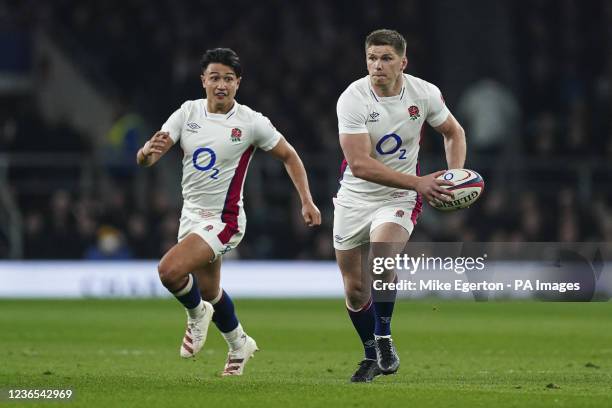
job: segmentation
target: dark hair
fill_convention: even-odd
[[[242,69],[241,65],[240,60],[236,52],[231,49],[227,48],[217,48],[213,49],[210,49],[205,52],[201,59],[200,66],[201,64],[201,72],[204,72],[210,63],[220,63],[227,66],[231,67],[234,71],[237,77],[241,77],[242,73]]]
[[[404,37],[398,32],[394,30],[386,29],[381,29],[371,32],[366,38],[365,43],[365,47],[366,51],[370,46],[374,46],[387,45],[392,46],[397,53],[401,56],[405,55],[406,49],[406,41]]]

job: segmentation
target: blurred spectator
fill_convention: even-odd
[[[148,136],[146,132],[143,118],[137,113],[130,110],[125,101],[121,100],[115,103],[115,121],[106,136],[103,148],[103,159],[111,177],[116,182],[123,182],[130,181],[138,167],[134,159],[138,150],[145,141]]]
[[[127,233],[127,240],[130,247],[133,251],[134,257],[140,259],[154,258],[157,254],[155,248],[154,236],[149,225],[148,225],[144,216],[140,214],[133,214],[128,218]]]
[[[49,243],[46,238],[44,227],[43,215],[39,212],[31,212],[24,217],[24,259],[37,259],[46,258]]]
[[[46,257],[50,259],[62,259],[79,258],[82,253],[81,243],[75,239],[77,236],[76,219],[73,212],[74,205],[70,194],[64,190],[58,190],[51,196],[51,205],[45,218],[49,221],[45,233],[46,243],[48,248],[45,252]]]
[[[176,244],[179,227],[179,220],[174,213],[167,213],[164,217],[160,219],[158,225],[160,226],[159,233],[159,242],[157,246],[158,250],[157,258],[161,257],[164,254],[169,250]]]
[[[558,146],[558,139],[557,135],[559,127],[557,117],[551,112],[544,112],[536,117],[534,121],[530,123],[530,128],[528,133],[530,137],[529,147],[530,146],[529,151],[541,156],[546,156],[551,157],[555,152]]]
[[[130,250],[124,241],[124,239],[120,231],[113,227],[104,225],[97,230],[97,241],[94,245],[89,247],[85,253],[84,258],[90,260],[124,260],[131,259],[132,255]]]
[[[476,153],[500,153],[504,151],[504,146],[510,146],[520,134],[519,130],[521,115],[518,101],[511,91],[493,78],[483,78],[468,87],[460,98],[457,107],[457,115],[464,126],[469,139],[469,148]]]
[[[486,190],[481,202],[478,203],[478,207],[470,213],[470,218],[469,225],[472,225],[479,233],[478,239],[482,241],[504,241],[504,231],[507,231],[512,225],[513,221],[510,214],[506,209],[506,203],[507,197],[505,193],[502,189],[496,189],[490,191]]]
[[[125,190],[117,186],[109,188],[109,191],[104,198],[103,205],[104,203],[104,210],[100,216],[100,221],[105,224],[113,226],[118,229],[124,231],[127,229],[129,208],[130,206],[127,199]]]
[[[559,224],[558,229],[558,238],[557,238],[559,242],[576,242],[580,240],[580,232],[578,220],[575,213],[568,210],[564,210],[560,215],[558,219]]]

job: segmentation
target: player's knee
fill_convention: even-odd
[[[352,309],[359,309],[369,300],[370,294],[369,288],[364,285],[361,281],[345,281],[345,294],[347,305]]]
[[[160,280],[165,287],[173,291],[181,282],[186,274],[186,272],[182,271],[180,267],[174,263],[161,260],[163,261],[158,264],[158,272]]]
[[[362,309],[369,301],[369,297],[365,296],[351,296],[347,295],[345,299],[346,301],[347,306],[351,309],[356,311]]]

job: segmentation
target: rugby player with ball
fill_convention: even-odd
[[[455,188],[456,178],[465,177],[477,185],[482,179],[472,180],[477,173],[466,171],[462,174],[440,171],[420,176],[418,160],[419,145],[422,129],[427,123],[443,136],[448,169],[460,169],[465,165],[466,145],[464,130],[447,108],[440,91],[435,85],[403,72],[408,63],[405,38],[395,30],[374,30],[365,40],[365,53],[368,75],[352,83],[340,96],[337,105],[340,144],[345,158],[342,167],[341,186],[334,200],[334,244],[337,262],[343,278],[346,304],[350,318],[363,345],[365,355],[358,368],[351,378],[351,382],[369,382],[380,374],[393,374],[398,370],[400,361],[391,336],[391,322],[396,292],[381,293],[372,289],[371,282],[362,271],[362,254],[370,259],[377,257],[391,257],[403,250],[411,234],[422,207],[422,199],[439,208],[457,208],[471,203],[476,198],[469,192]],[[395,280],[395,270],[390,270],[376,278],[390,283]]]

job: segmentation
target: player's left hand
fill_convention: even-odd
[[[302,215],[304,219],[306,225],[310,227],[317,226],[321,224],[321,214],[319,210],[314,203],[311,201],[306,203],[302,207]]]

